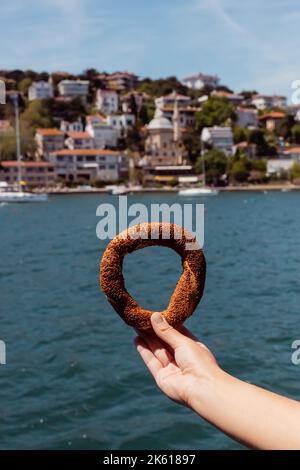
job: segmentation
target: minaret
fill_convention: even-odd
[[[174,109],[173,112],[173,137],[175,145],[176,151],[176,164],[181,166],[182,162],[182,155],[179,148],[180,132],[180,117],[178,103],[177,98],[175,93]]]

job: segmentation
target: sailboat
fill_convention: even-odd
[[[202,159],[202,168],[203,180],[203,184],[201,187],[197,187],[184,189],[178,191],[178,195],[181,196],[214,196],[218,195],[219,191],[215,189],[209,188],[211,187],[206,186],[206,176],[205,161],[203,157]]]
[[[17,183],[16,187],[8,185],[8,183],[4,181],[0,181],[0,202],[10,203],[31,202],[47,202],[49,196],[45,193],[34,193],[28,192],[23,190],[22,181],[21,149],[20,135],[19,112],[18,98],[18,94],[13,94],[15,95],[11,95],[15,109],[16,142],[17,157],[18,165],[18,172]]]

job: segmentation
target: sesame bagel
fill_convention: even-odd
[[[184,229],[175,224],[161,223],[144,223],[130,228],[117,235],[108,245],[103,255],[100,268],[100,285],[108,300],[117,312],[127,324],[133,327],[146,330],[151,328],[150,317],[154,311],[142,309],[126,290],[122,270],[124,256],[137,250],[154,245],[168,247],[176,251],[181,258],[183,272],[170,299],[168,307],[161,313],[173,327],[184,322],[194,311],[202,297],[205,283],[206,267],[205,257],[194,237]]]

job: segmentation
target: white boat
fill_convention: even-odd
[[[198,188],[190,188],[179,190],[178,195],[181,196],[214,196],[218,195],[219,192],[217,190],[206,187],[202,187]]]
[[[179,196],[191,196],[189,197],[196,196],[214,196],[218,195],[219,191],[206,186],[206,176],[205,161],[203,156],[202,161],[202,165],[203,185],[200,187],[188,188],[179,190],[178,193]]]
[[[116,186],[111,188],[111,194],[114,195],[124,195],[128,193],[129,191],[129,189],[125,186]]]
[[[18,97],[17,93],[11,96],[15,110],[16,134],[16,147],[17,151],[18,171],[18,176],[16,188],[14,187],[10,187],[6,181],[0,181],[0,202],[11,203],[36,202],[46,202],[48,199],[48,194],[44,193],[34,193],[28,192],[23,190],[22,183],[21,146],[20,135],[19,112]]]
[[[9,186],[6,182],[0,182],[0,202],[10,203],[29,202],[46,202],[48,199],[48,195],[44,193],[33,193],[27,192],[20,190],[15,190]]]

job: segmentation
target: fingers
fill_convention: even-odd
[[[174,358],[172,354],[167,350],[165,346],[153,333],[144,331],[138,331],[139,334],[148,346],[149,348],[155,356],[161,363],[165,368],[169,363],[174,361]]]
[[[162,340],[168,345],[175,349],[189,339],[184,335],[174,328],[170,326],[160,312],[154,312],[151,317],[151,323],[154,331],[158,337]]]
[[[155,379],[159,371],[162,367],[162,365],[149,348],[142,338],[138,337],[135,340],[136,347],[138,352],[142,358],[145,364],[148,368],[148,369]]]

